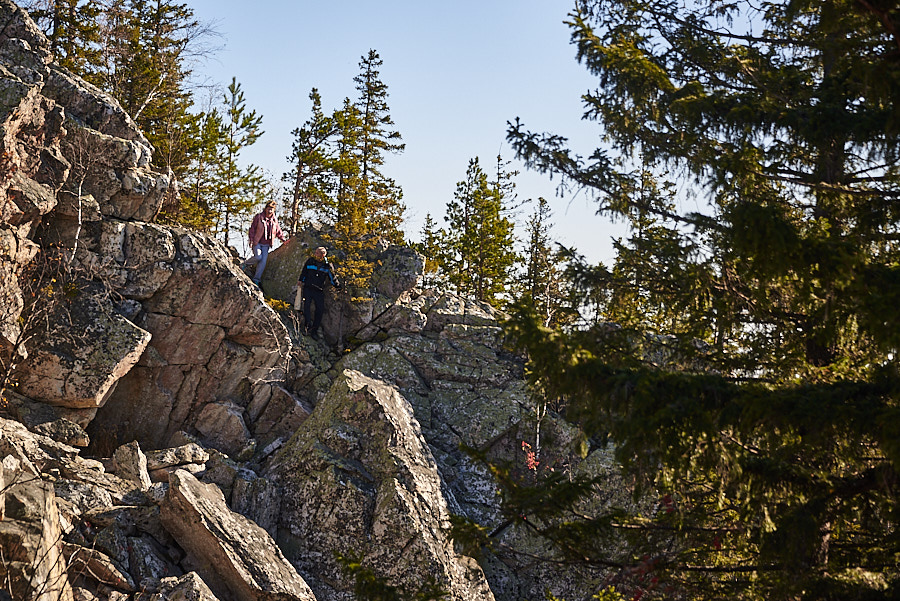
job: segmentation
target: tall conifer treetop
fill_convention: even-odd
[[[402,191],[398,185],[381,171],[387,154],[401,153],[405,149],[400,132],[395,129],[395,125],[389,111],[387,86],[380,78],[380,68],[383,62],[376,51],[371,49],[359,62],[360,73],[354,78],[359,96],[355,104],[359,117],[359,129],[356,135],[356,154],[359,165],[360,184],[357,193],[360,198],[359,203],[366,207],[371,230],[377,232],[395,242],[401,242],[403,237],[400,229],[406,207],[401,203]]]

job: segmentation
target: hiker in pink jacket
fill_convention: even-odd
[[[249,229],[249,240],[253,255],[244,263],[250,265],[256,264],[255,276],[251,279],[259,287],[263,272],[265,268],[268,254],[272,247],[276,236],[283,244],[287,239],[282,231],[275,215],[276,203],[273,199],[266,204],[263,211],[254,216]]]

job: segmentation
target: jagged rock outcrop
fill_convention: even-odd
[[[3,176],[0,180],[0,314],[0,349],[24,356],[23,350],[17,347],[23,333],[19,319],[24,303],[17,276],[38,252],[38,247],[29,237],[37,221],[55,206],[55,192],[62,186],[59,178],[48,185],[48,173],[40,168],[42,154],[55,158],[63,178],[67,175],[68,164],[59,158],[59,140],[64,134],[62,127],[62,112],[39,93],[49,74],[49,65],[52,59],[46,41],[35,25],[11,2],[4,0],[0,5],[5,25],[0,38],[0,166]]]
[[[268,474],[283,490],[279,523],[279,541],[290,559],[298,564],[321,600],[352,599],[351,588],[333,554],[361,555],[361,562],[394,585],[413,592],[430,580],[448,592],[449,600],[494,600],[480,567],[470,558],[458,555],[442,529],[449,525],[449,514],[436,465],[414,419],[410,405],[392,388],[357,372],[344,371],[294,438],[278,453]]]
[[[111,403],[89,430],[109,449],[135,438],[149,448],[166,446],[177,430],[197,432],[196,419],[208,404],[228,402],[245,409],[260,389],[281,381],[290,346],[284,326],[232,263],[229,252],[217,241],[186,230],[147,223],[158,213],[170,177],[150,170],[151,146],[132,120],[111,97],[53,64],[48,43],[20,9],[6,0],[0,6],[5,27],[0,34],[0,83],[5,91],[0,100],[0,171],[8,175],[0,179],[0,300],[0,350],[18,365],[13,377],[25,399],[77,410],[81,415],[66,417],[84,427],[94,418],[98,408]],[[32,285],[23,293],[20,283],[26,280]],[[119,293],[113,302],[109,290]]]
[[[424,292],[406,295],[365,328],[377,342],[364,343],[337,362],[336,369],[353,369],[396,387],[402,396],[408,400],[436,462],[451,512],[465,516],[494,531],[504,522],[497,503],[495,480],[485,469],[460,450],[461,445],[481,451],[491,459],[518,464],[522,472],[527,471],[524,444],[531,449],[543,447],[540,459],[541,469],[571,470],[584,462],[585,442],[579,431],[537,404],[525,386],[522,362],[505,348],[500,322],[504,317],[490,306],[449,293]],[[482,563],[495,596],[503,599],[542,598],[547,590],[562,598],[579,598],[586,593],[585,584],[598,576],[573,570],[550,578],[545,567],[525,557],[508,556],[501,559],[485,554]],[[537,555],[554,556],[542,541],[510,527],[496,531],[496,541]],[[609,456],[595,452],[589,466],[598,458],[600,467],[609,463]],[[415,324],[407,332],[397,327],[398,323]],[[402,322],[386,316],[400,314],[407,316]],[[389,328],[378,325],[392,323]]]
[[[93,503],[111,503],[113,498],[122,498],[129,489],[128,484],[102,472],[101,464],[78,457],[77,449],[57,443],[45,437],[31,433],[17,422],[0,419],[0,463],[3,481],[0,509],[4,514],[0,524],[0,545],[5,553],[2,568],[6,573],[2,581],[13,585],[11,592],[14,599],[73,599],[70,577],[80,568],[93,570],[111,579],[111,572],[102,567],[108,565],[96,558],[86,559],[92,554],[87,549],[82,553],[71,547],[64,537],[71,527],[74,516],[81,513],[77,498],[83,499],[92,489],[101,488],[106,495],[94,495]],[[127,586],[127,577],[121,584]]]

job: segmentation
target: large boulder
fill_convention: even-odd
[[[372,277],[372,285],[375,291],[390,300],[396,300],[405,292],[412,290],[418,286],[423,276],[425,257],[408,246],[391,245],[378,256]]]
[[[287,242],[270,252],[261,284],[264,290],[268,296],[293,304],[295,297],[296,285],[302,268],[307,259],[313,255],[315,242],[297,236],[290,238]]]
[[[504,348],[502,332],[493,309],[446,293],[441,295],[427,294],[405,304],[411,312],[421,316],[415,323],[424,323],[424,332],[397,332],[381,341],[361,345],[338,362],[337,368],[355,370],[395,386],[410,403],[443,478],[452,493],[453,510],[486,525],[498,525],[502,518],[496,502],[495,484],[490,474],[476,465],[460,449],[461,445],[517,461],[516,445],[534,440],[538,408],[525,386],[523,363]],[[545,435],[555,429],[548,423],[544,423]],[[572,440],[570,434],[556,440]]]
[[[201,483],[185,470],[176,470],[170,477],[170,486],[161,508],[162,522],[178,543],[188,552],[197,572],[219,598],[227,600],[316,601],[312,591],[287,561],[266,531],[241,515],[230,511],[220,490],[214,485]]]
[[[158,593],[151,597],[151,601],[220,601],[209,588],[196,572],[190,572],[180,577],[174,577],[162,578]]]
[[[19,393],[48,404],[78,409],[101,407],[117,383],[136,363],[151,339],[150,333],[138,327],[114,311],[113,306],[106,294],[95,286],[86,286],[81,290],[74,290],[75,297],[70,303],[66,299],[56,300],[48,293],[47,303],[56,303],[54,311],[50,314],[52,326],[32,330],[34,337],[30,344],[33,348],[29,361],[20,363],[16,372]]]
[[[334,554],[360,557],[363,564],[394,586],[416,592],[424,583],[433,582],[447,591],[449,599],[473,601],[494,599],[479,565],[472,559],[456,553],[444,530],[449,523],[449,514],[436,465],[407,401],[389,386],[350,370],[344,372],[291,441],[277,454],[267,475],[282,487],[282,504],[279,522],[279,543],[322,600],[350,599],[351,586]]]

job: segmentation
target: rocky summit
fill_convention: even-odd
[[[460,449],[469,447],[495,459],[523,465],[523,441],[552,440],[541,459],[543,469],[610,471],[608,458],[600,449],[586,455],[580,431],[553,415],[539,411],[524,382],[523,363],[505,347],[498,314],[491,306],[420,286],[424,258],[405,246],[375,246],[372,298],[353,305],[331,298],[321,341],[299,335],[295,312],[276,312],[241,270],[232,251],[207,235],[153,222],[172,181],[150,169],[151,145],[115,100],[56,65],[47,41],[22,9],[8,0],[0,0],[0,275],[0,350],[4,381],[0,427],[0,589],[13,600],[349,600],[358,598],[350,562],[411,595],[428,584],[455,601],[541,599],[547,591],[568,599],[586,598],[602,576],[536,560],[553,549],[505,521],[491,472]],[[297,273],[319,233],[310,230],[272,253],[263,289],[269,298],[292,303]],[[464,554],[448,534],[452,516],[463,516],[490,530],[505,553]]]

